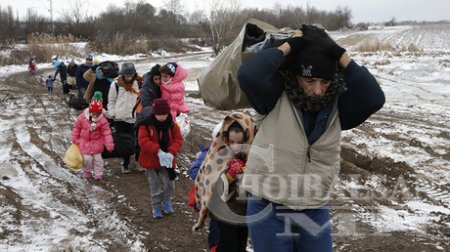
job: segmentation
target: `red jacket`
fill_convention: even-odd
[[[139,127],[138,140],[141,149],[139,157],[139,163],[142,168],[149,169],[159,169],[161,166],[157,154],[160,149],[159,143],[159,139],[157,135],[157,129],[153,126],[144,126]],[[174,156],[173,163],[173,167],[176,167],[176,156],[183,144],[183,138],[179,127],[175,122],[173,128],[169,130],[170,143],[168,148],[168,152],[169,152]]]

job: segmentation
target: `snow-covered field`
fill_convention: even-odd
[[[370,243],[367,237],[378,236],[387,241],[397,232],[404,232],[420,238],[406,243],[417,243],[417,251],[450,251],[450,25],[426,26],[378,27],[367,31],[331,33],[333,37],[346,47],[353,58],[359,63],[366,66],[378,79],[386,95],[385,107],[360,127],[343,133],[343,166],[341,179],[336,186],[337,190],[332,204],[336,236],[335,251],[364,251],[364,242]],[[64,105],[58,105],[58,98],[44,93],[38,95],[40,99],[21,95],[26,90],[26,83],[6,83],[5,79],[12,74],[26,71],[27,65],[0,67],[0,74],[0,120],[0,245],[0,251],[57,251],[68,249],[83,251],[104,251],[113,244],[123,244],[119,251],[137,251],[154,250],[144,246],[142,239],[145,235],[145,231],[134,229],[110,208],[113,200],[126,203],[127,199],[113,191],[106,191],[100,186],[85,183],[78,175],[60,167],[63,153],[68,144],[71,124],[77,114]],[[101,60],[135,61],[139,73],[147,72],[153,64],[174,60],[180,62],[191,74],[185,83],[187,92],[195,95],[199,89],[195,80],[201,70],[212,61],[209,54],[188,54],[179,56],[168,55],[141,61],[139,56],[121,57],[110,55],[101,55]],[[210,129],[228,112],[219,112],[205,106],[198,96],[190,94],[187,98],[192,110],[193,127]],[[361,52],[355,51],[361,44],[372,40],[382,41],[403,49],[413,43],[420,51],[391,51]],[[52,119],[52,115],[65,116],[65,121]],[[73,205],[86,205],[84,211]],[[51,66],[47,63],[37,66],[43,68]]]

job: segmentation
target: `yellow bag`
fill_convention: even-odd
[[[68,148],[66,152],[63,160],[66,165],[70,168],[74,170],[78,170],[82,168],[84,162],[83,157],[83,156],[80,151],[78,146],[75,144],[71,144],[69,148]]]

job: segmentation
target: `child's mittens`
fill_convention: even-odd
[[[113,152],[114,148],[114,145],[106,145],[106,150],[109,152]]]
[[[168,168],[172,168],[173,166],[173,162],[174,156],[170,153],[168,152],[164,155],[167,157],[165,157],[167,162],[167,164],[166,162]]]
[[[160,165],[163,167],[165,167],[167,163],[166,162],[166,155],[165,155],[166,153],[160,149],[157,154],[159,159]]]
[[[237,175],[242,173],[244,172],[246,167],[244,162],[241,160],[237,158],[233,159],[232,159],[229,164],[229,167],[226,173],[227,177],[233,180],[235,179]]]

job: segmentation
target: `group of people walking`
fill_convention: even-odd
[[[232,112],[217,125],[207,146],[202,147],[188,173],[194,184],[189,196],[189,203],[199,214],[199,218],[193,229],[200,229],[208,216],[210,217],[208,242],[211,251],[246,251],[247,239],[250,238],[254,251],[332,251],[329,197],[333,181],[339,173],[340,161],[340,141],[341,131],[356,127],[381,108],[385,100],[383,92],[373,75],[364,67],[359,66],[324,30],[314,26],[305,25],[301,27],[304,36],[291,38],[279,46],[262,50],[241,65],[237,75],[241,89],[247,96],[258,116],[254,118],[243,112]],[[86,63],[78,67],[76,74],[77,88],[90,104],[77,118],[72,135],[72,142],[78,144],[84,157],[83,178],[103,180],[103,161],[100,154],[105,151],[113,152],[116,144],[109,127],[113,121],[115,132],[136,136],[138,145],[136,157],[148,180],[152,199],[152,217],[158,219],[174,212],[171,199],[177,164],[176,158],[185,141],[175,120],[177,114],[189,112],[189,108],[184,99],[185,93],[182,81],[187,77],[187,72],[179,63],[173,62],[153,66],[150,71],[141,77],[132,63],[123,63],[116,73],[117,64],[106,61],[92,66],[92,57],[87,56]],[[129,157],[122,157],[122,173],[129,173]]]
[[[93,179],[100,181],[104,179],[104,162],[101,154],[115,152],[121,160],[121,172],[125,174],[130,173],[130,158],[134,153],[140,170],[144,170],[150,186],[154,218],[163,218],[162,213],[170,214],[174,212],[171,201],[176,173],[176,157],[184,142],[179,126],[175,122],[175,118],[178,114],[189,112],[189,108],[184,101],[185,92],[183,81],[188,74],[178,62],[170,62],[162,66],[158,65],[153,66],[149,72],[142,76],[138,74],[133,63],[122,63],[119,70],[118,63],[106,61],[93,65],[91,61],[93,57],[87,56],[85,64],[81,65],[77,72],[77,76],[81,75],[84,80],[77,81],[79,94],[90,104],[78,117],[73,126],[72,137],[72,142],[78,145],[84,159],[83,172],[84,179]],[[131,139],[133,145],[137,145],[136,152],[121,154],[119,150],[124,139]]]

